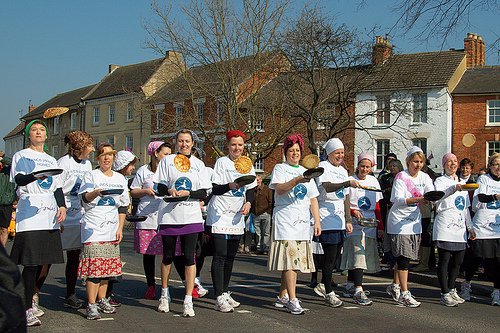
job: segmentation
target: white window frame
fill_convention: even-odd
[[[265,163],[265,159],[262,158],[262,154],[258,154],[255,160],[254,165],[254,169],[259,169],[264,170]]]
[[[180,129],[182,126],[182,118],[184,111],[184,106],[181,104],[175,104],[174,108],[175,112],[175,125],[176,129]]]
[[[489,126],[500,126],[500,100],[487,100],[486,103],[486,125]],[[494,117],[498,118],[498,121],[490,121],[490,114],[493,109],[495,113]]]
[[[115,123],[116,119],[116,108],[114,104],[110,104],[108,107],[108,123],[113,124],[111,123]]]
[[[205,118],[204,107],[204,103],[196,103],[195,105],[196,115],[196,119],[199,125],[202,126],[204,125]]]
[[[70,130],[75,130],[77,127],[77,112],[72,112],[70,115]]]
[[[53,157],[57,159],[59,158],[59,149],[58,145],[53,145],[52,148],[52,155],[51,153],[52,157]]]
[[[125,150],[132,151],[133,151],[134,139],[132,134],[128,134],[126,135],[125,136]]]
[[[97,106],[96,105],[93,109],[93,125],[99,125],[100,119],[100,108]]]
[[[60,130],[60,117],[58,116],[53,118],[53,135],[58,135]]]
[[[500,152],[500,141],[487,141],[486,148],[486,158],[485,165],[487,165],[489,159],[492,154],[496,152]]]
[[[391,121],[391,101],[390,96],[384,95],[379,95],[381,96],[376,96],[376,103],[375,120],[375,124],[379,126],[383,126],[390,125]],[[382,116],[383,120],[379,122],[379,113],[383,113]],[[386,118],[388,118],[387,120],[386,122]],[[384,105],[379,105],[382,104]]]
[[[134,111],[133,102],[128,102],[127,104],[126,121],[133,121],[134,117]]]
[[[379,140],[375,140],[376,156],[377,169],[378,169],[382,170],[384,167],[384,163],[385,157],[390,151],[390,139],[377,139]],[[382,149],[379,149],[379,144],[383,144]],[[387,143],[387,146],[384,145]]]
[[[225,139],[221,138],[216,138],[214,142],[215,147],[222,153],[222,156],[225,155],[226,151],[226,143]]]
[[[425,156],[429,156],[427,155],[428,151],[428,139],[426,138],[416,138],[412,139],[412,145],[421,148]],[[421,144],[425,142],[425,146]],[[424,162],[425,164],[425,161]]]
[[[115,137],[113,134],[112,136],[108,136],[107,139],[107,143],[111,144],[114,148],[115,142]]]
[[[164,116],[164,109],[157,109],[156,112],[156,128],[157,130],[161,130],[162,129],[162,125]]]
[[[428,121],[428,106],[427,93],[421,93],[419,94],[413,94],[412,97],[412,122],[415,123],[427,123]]]

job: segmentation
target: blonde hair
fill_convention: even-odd
[[[489,157],[488,162],[488,166],[491,166],[494,160],[496,159],[500,159],[500,153],[496,152],[494,153]]]
[[[426,158],[423,152],[421,151],[417,151],[406,158],[406,163],[407,167],[410,160],[411,160],[416,156],[420,157],[424,163],[426,162]]]

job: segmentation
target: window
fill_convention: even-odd
[[[71,112],[70,119],[70,128],[71,130],[75,130],[77,127],[77,114],[78,113],[74,112],[72,114]]]
[[[113,136],[108,136],[107,139],[107,143],[108,143],[114,146],[115,144],[115,137]]]
[[[376,140],[376,162],[379,169],[382,169],[384,166],[384,159],[386,155],[390,152],[390,140],[384,139],[382,140]]]
[[[125,140],[125,150],[132,151],[133,151],[133,136],[131,135],[126,135]]]
[[[224,104],[223,100],[217,100],[216,107],[216,118],[217,124],[224,124],[225,120],[225,110],[226,108]]]
[[[114,123],[115,121],[115,106],[114,104],[110,104],[108,110],[108,123]]]
[[[201,104],[196,104],[196,112],[197,120],[199,125],[203,125],[204,123],[204,104],[199,103]]]
[[[390,97],[388,96],[380,96],[382,97],[377,97],[376,102],[377,103],[376,108],[376,123],[379,124],[390,124]]]
[[[487,148],[488,152],[487,159],[488,160],[490,156],[494,154],[496,152],[500,152],[500,141],[488,141],[487,144]]]
[[[215,146],[219,152],[223,155],[225,155],[226,147],[225,140],[223,139],[216,139],[215,142]]]
[[[175,108],[175,124],[177,129],[180,129],[182,126],[183,107],[182,105],[176,105]]]
[[[59,158],[59,150],[57,145],[53,146],[52,147],[52,157],[57,158],[55,159]]]
[[[262,158],[262,154],[258,154],[256,159],[254,163],[254,169],[259,169],[264,170],[264,159]]]
[[[264,108],[260,108],[256,110],[255,116],[255,120],[254,127],[255,125],[255,130],[260,131],[264,131],[264,121],[265,115]]]
[[[60,119],[58,115],[57,117],[53,118],[53,133],[54,135],[58,135],[59,133],[59,126],[60,128],[59,121]]]
[[[126,121],[132,121],[133,119],[134,111],[133,104],[134,103],[130,102],[127,104]]]
[[[331,123],[333,118],[335,118],[336,114],[335,115],[336,110],[335,103],[331,102],[330,102],[328,103],[327,103],[324,109],[320,109],[318,112],[318,120],[317,129],[320,130],[324,130],[328,127],[329,127]]]
[[[425,138],[415,138],[417,139],[413,139],[412,142],[413,145],[418,147],[421,148],[425,156],[427,156],[427,139]]]
[[[488,124],[499,124],[500,122],[500,100],[489,100],[487,103]]]
[[[204,149],[204,142],[202,141],[200,141],[195,144],[196,149],[197,153],[197,157],[201,160],[203,160],[205,154]]]
[[[413,97],[413,104],[412,102],[413,110],[413,122],[418,123],[427,123],[427,94],[414,94]]]
[[[164,110],[162,109],[157,109],[156,112],[156,129],[161,131],[163,122],[164,114]]]
[[[93,123],[94,125],[98,125],[100,120],[100,108],[98,107],[94,107],[93,110]]]

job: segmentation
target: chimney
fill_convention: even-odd
[[[466,54],[466,67],[471,68],[479,66],[485,66],[485,44],[481,36],[474,33],[468,33],[466,38],[464,38],[464,47]]]
[[[111,73],[116,69],[122,66],[114,64],[110,64],[108,68],[108,73]]]
[[[393,47],[390,43],[389,40],[389,36],[388,38],[387,34],[385,38],[381,36],[376,36],[376,42],[374,46],[373,47],[372,60],[372,64],[377,65],[383,64],[386,61],[392,56]]]

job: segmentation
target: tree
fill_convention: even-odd
[[[225,0],[193,0],[179,6],[182,16],[175,17],[172,2],[164,5],[156,1],[151,5],[157,21],[146,23],[146,29],[148,36],[147,47],[165,55],[166,50],[172,49],[183,55],[185,67],[179,79],[175,80],[173,88],[177,88],[185,93],[182,98],[189,96],[192,103],[184,112],[195,116],[200,110],[196,109],[197,100],[206,97],[217,102],[216,108],[225,112],[222,120],[217,117],[185,117],[182,126],[194,128],[219,153],[216,142],[226,130],[236,128],[243,129],[248,136],[247,143],[254,158],[258,156],[265,158],[290,130],[294,126],[283,115],[285,111],[282,107],[265,110],[256,104],[260,89],[280,73],[288,69],[288,62],[279,54],[274,52],[272,43],[281,27],[284,14],[288,6],[288,0],[250,0],[239,3]],[[262,132],[262,123],[266,123],[265,136]]]

